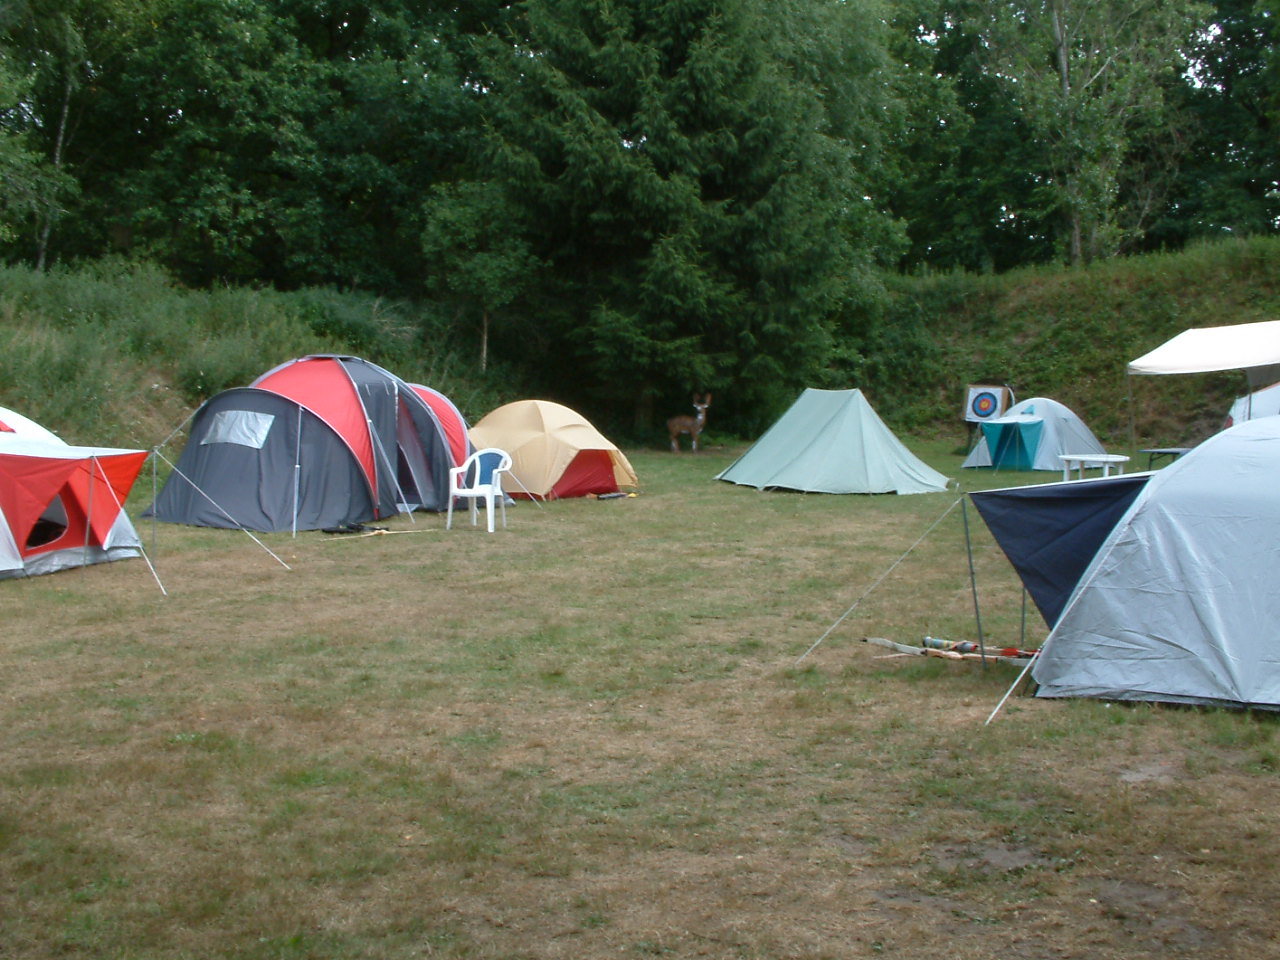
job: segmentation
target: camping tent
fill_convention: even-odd
[[[351,356],[313,355],[284,363],[256,379],[249,387],[229,389],[209,399],[193,416],[188,442],[149,514],[162,520],[193,525],[275,531],[323,528],[362,522],[416,509],[443,510],[447,505],[449,468],[454,465],[453,442],[466,449],[466,426],[454,408],[428,402],[417,389],[373,363]]]
[[[1280,417],[1249,421],[1217,434],[1148,479],[1131,506],[1103,540],[1054,625],[1032,670],[1041,697],[1090,696],[1114,699],[1280,707],[1280,658],[1276,653],[1275,626],[1280,620],[1280,586],[1268,573],[1274,565],[1274,544],[1280,540],[1280,499],[1275,496],[1275,477],[1280,474]]]
[[[1050,398],[1034,397],[1015,404],[1006,415],[980,424],[982,435],[978,443],[963,463],[961,467],[991,467],[1013,470],[1063,470],[1060,454],[1105,454],[1105,449],[1079,417],[1066,406]]]
[[[945,491],[948,479],[916,458],[881,420],[860,390],[826,390],[807,388],[793,404],[743,455],[715,478],[760,489],[774,488],[823,493],[890,493],[909,494]]]
[[[476,446],[500,448],[512,456],[514,488],[505,492],[514,496],[531,495],[549,499],[617,492],[621,486],[636,487],[638,483],[634,469],[618,448],[577,412],[560,404],[543,400],[524,400],[507,404],[490,412],[471,428],[471,437]]]
[[[1150,472],[975,492],[968,494],[995,539],[1016,570],[1048,626],[1053,626],[1099,548],[1150,478]]]
[[[1224,425],[1226,427],[1260,417],[1280,415],[1280,383],[1275,383],[1244,396],[1236,398],[1229,409]]]
[[[0,578],[27,576],[140,555],[140,540],[122,507],[146,458],[147,451],[70,445],[33,421],[5,409],[0,409]]]
[[[439,391],[427,386],[411,382],[410,387],[432,410],[446,437],[452,467],[460,466],[474,449],[471,443],[465,418],[449,398]]]

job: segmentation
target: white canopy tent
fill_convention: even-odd
[[[1280,383],[1275,383],[1235,399],[1227,413],[1225,426],[1230,426],[1260,417],[1280,415]]]
[[[1280,370],[1280,320],[1188,329],[1146,354],[1130,362],[1127,369],[1130,374],[1151,375],[1201,373],[1241,369],[1248,373],[1250,386],[1255,387],[1280,379],[1276,372]]]
[[[1136,375],[1189,374],[1244,370],[1251,392],[1280,379],[1280,320],[1188,329],[1127,364],[1127,374]],[[1133,415],[1132,381],[1129,381],[1130,442],[1136,447],[1136,432]]]

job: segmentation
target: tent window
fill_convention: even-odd
[[[258,449],[264,446],[274,419],[273,415],[256,412],[231,410],[217,412],[200,444],[227,443],[234,443]]]
[[[60,495],[53,499],[33,527],[26,541],[26,549],[34,548],[49,544],[57,540],[67,532],[67,514]]]

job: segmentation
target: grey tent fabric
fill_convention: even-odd
[[[988,467],[1016,470],[1063,470],[1060,454],[1105,454],[1105,449],[1087,426],[1070,408],[1051,398],[1033,397],[1015,404],[1004,416],[981,423],[982,438],[962,464],[962,468]]]
[[[1032,673],[1042,697],[1090,696],[1108,699],[1243,705],[1280,709],[1280,644],[1275,636],[1280,619],[1280,584],[1274,575],[1276,546],[1280,541],[1280,418],[1270,417],[1242,423],[1209,439],[1177,461],[1153,475],[1126,515],[1102,544],[1043,647]]]
[[[175,472],[147,513],[163,520],[198,526],[248,529],[267,532],[286,531],[292,528],[297,504],[297,529],[315,529],[365,521],[376,516],[366,479],[339,436],[319,418],[287,398],[262,390],[247,387],[230,389],[214,396],[198,411],[192,423],[191,438],[175,466]],[[297,469],[299,463],[324,465],[316,469]]]
[[[890,493],[909,494],[944,491],[949,479],[915,457],[881,420],[859,389],[827,390],[808,388],[750,449],[715,478],[760,489],[773,488],[825,493]]]

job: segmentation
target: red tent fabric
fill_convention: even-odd
[[[474,449],[469,439],[466,421],[453,403],[443,393],[423,385],[412,382],[411,387],[432,410],[446,434],[454,467],[460,466]]]
[[[334,356],[308,356],[282,365],[256,379],[250,386],[267,390],[292,400],[318,416],[336,432],[352,451],[367,476],[371,490],[378,490],[378,470],[369,429],[356,387],[339,358]]]
[[[30,561],[46,555],[51,560],[37,573],[109,558],[106,554],[115,547],[128,548],[122,555],[136,556],[137,539],[129,523],[124,542],[112,542],[113,533],[122,519],[122,507],[148,455],[147,451],[73,446],[30,440],[8,433],[0,449],[0,524],[4,527],[0,541],[0,573],[31,573]],[[62,552],[68,553],[60,561],[52,556]]]

